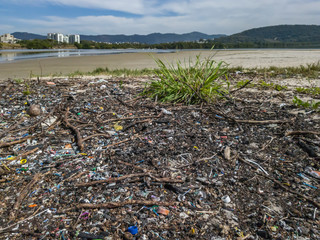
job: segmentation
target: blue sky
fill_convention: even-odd
[[[40,34],[45,34],[49,32],[59,32],[67,34],[147,34],[155,32],[166,33],[184,33],[198,31],[209,34],[232,34],[256,27],[284,24],[313,24],[320,25],[320,0],[194,0],[0,0],[0,34],[18,31]]]

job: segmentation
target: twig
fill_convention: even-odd
[[[141,173],[131,174],[127,175],[116,178],[112,178],[103,180],[93,181],[92,182],[75,184],[75,187],[85,187],[99,184],[116,182],[124,180],[130,178],[137,177],[141,177],[148,176],[153,179],[153,181],[159,182],[170,183],[182,183],[185,181],[181,180],[166,178],[159,178],[152,175],[148,172],[143,172],[145,173]]]
[[[119,160],[118,161],[119,163],[124,165],[132,167],[136,169],[142,170],[144,172],[156,172],[153,170],[148,170],[139,166],[137,166],[133,164],[129,163]]]
[[[99,184],[108,183],[116,182],[124,180],[129,178],[136,177],[140,177],[147,176],[150,174],[148,173],[138,173],[136,174],[131,174],[123,176],[117,178],[113,178],[102,180],[94,181],[86,183],[83,183],[75,184],[75,187],[83,187],[95,185]]]
[[[308,135],[306,134],[320,135],[320,132],[310,131],[290,131],[286,133],[285,136],[300,135]]]
[[[311,203],[318,208],[320,208],[320,204],[316,202],[312,199],[304,195],[292,190],[288,187],[282,184],[282,183],[267,175],[263,175],[258,173],[255,173],[258,175],[266,178],[272,181],[278,185],[279,185],[279,187],[289,192],[302,198]],[[237,158],[244,163],[245,163],[254,168],[257,168],[254,165],[249,162],[245,160],[241,157]]]
[[[149,174],[149,178],[150,177],[154,180],[152,181],[167,183],[185,183],[183,182],[185,181],[176,179],[164,178],[158,178]]]
[[[108,138],[111,136],[107,134],[94,134],[92,135],[91,135],[87,137],[82,139],[83,143],[84,142],[94,137],[101,136]]]
[[[234,119],[235,122],[240,123],[257,124],[261,124],[259,125],[266,124],[276,124],[287,123],[293,121],[293,119],[281,120],[259,120],[261,121],[257,120],[244,120]]]
[[[24,187],[17,199],[17,200],[10,215],[10,220],[14,220],[16,216],[16,214],[20,207],[21,203],[25,197],[26,197],[28,193],[36,183],[40,180],[41,174],[37,173],[39,174],[36,174],[28,185]]]
[[[154,118],[158,118],[162,117],[158,115],[156,116],[145,116],[129,117],[124,118],[110,119],[106,120],[101,123],[105,123],[117,121],[127,120],[142,119]]]
[[[5,231],[6,230],[11,228],[14,227],[14,226],[26,221],[27,221],[44,213],[46,212],[50,213],[52,212],[48,209],[45,210],[41,212],[36,215],[34,215],[34,214],[29,217],[18,222],[4,228],[0,229],[0,233]]]
[[[80,204],[76,205],[76,208],[80,209],[82,208],[87,209],[91,209],[100,208],[107,209],[118,208],[123,207],[127,205],[134,205],[151,206],[155,205],[162,206],[172,206],[177,205],[180,203],[178,202],[161,202],[149,201],[133,200],[129,200],[131,201],[117,202],[110,202],[99,204]]]
[[[135,139],[136,138],[138,137],[133,137],[129,139],[126,139],[122,141],[112,144],[105,146],[102,147],[103,149],[111,147],[124,143],[128,142]]]
[[[22,138],[22,139],[10,142],[8,142],[0,143],[0,148],[7,147],[17,144],[27,141],[28,139],[32,139],[36,137],[37,136],[27,136],[29,137]]]
[[[66,126],[67,127],[69,128],[76,134],[77,144],[80,150],[81,151],[85,150],[84,149],[83,141],[79,130],[75,127],[69,123],[68,118],[69,108],[68,106],[65,114],[63,118],[63,121]]]
[[[136,125],[142,123],[144,123],[152,121],[153,120],[145,119],[147,120],[138,121],[131,124],[123,128],[122,132],[123,130],[123,132]]]
[[[24,158],[29,155],[39,150],[39,148],[37,147],[27,152],[22,153],[21,155],[17,156],[17,158],[22,158],[20,159]]]
[[[183,165],[178,167],[179,168],[183,168],[194,164],[197,163],[204,161],[210,160],[216,156],[218,154],[214,154],[213,156],[205,158],[200,159],[188,164]]]
[[[17,123],[10,127],[6,130],[0,134],[0,139],[1,139],[8,133],[13,129],[15,128],[25,120],[23,117],[22,119],[20,119]]]
[[[274,137],[272,137],[270,141],[263,146],[257,153],[258,153],[265,150],[272,142],[274,139]]]
[[[230,91],[231,94],[236,92],[244,88],[253,81],[253,79],[249,81],[248,81],[241,87],[232,91]]]

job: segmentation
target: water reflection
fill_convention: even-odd
[[[0,63],[12,62],[14,61],[32,59],[46,58],[57,57],[59,58],[75,56],[102,55],[112,54],[125,53],[144,52],[163,53],[170,52],[174,52],[174,50],[167,50],[145,49],[126,49],[122,50],[114,49],[101,50],[95,49],[90,50],[86,49],[64,49],[54,50],[50,49],[46,50],[41,50],[34,49],[30,50],[0,50]]]
[[[14,61],[17,55],[17,53],[7,52],[3,53],[2,52],[0,59],[3,58],[4,62],[9,62]]]

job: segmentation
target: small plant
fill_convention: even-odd
[[[320,95],[320,87],[305,88],[301,87],[297,87],[295,90],[296,92],[306,94],[315,95],[313,96],[317,95]]]
[[[90,73],[94,75],[99,74],[109,72],[109,71],[108,67],[105,68],[99,67],[97,68]]]
[[[168,64],[168,66],[162,61],[159,59],[155,59],[158,66],[154,73],[160,78],[147,84],[142,94],[151,98],[156,99],[162,102],[179,102],[189,104],[197,104],[203,102],[213,102],[216,98],[221,97],[229,93],[229,88],[230,84],[227,77],[227,65],[222,61],[218,63],[211,59],[212,58],[201,60],[200,55],[198,55],[194,64],[190,59],[187,66],[183,66],[179,60],[176,64]]]
[[[319,108],[320,106],[320,100],[319,102],[315,102],[314,100],[307,102],[309,101],[304,101],[300,99],[296,96],[294,96],[293,102],[295,106],[306,108],[310,108],[315,110]]]
[[[270,89],[278,91],[281,91],[287,89],[287,86],[279,85],[280,84],[268,83],[264,82],[266,81],[261,80],[259,83],[259,87],[263,89]]]
[[[20,79],[14,79],[14,80],[16,84],[20,84],[24,83],[24,80]]]
[[[255,87],[255,84],[252,83],[248,84],[250,81],[251,80],[241,80],[237,82],[236,85],[237,88],[240,88],[246,85],[246,87],[251,88]]]

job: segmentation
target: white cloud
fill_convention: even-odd
[[[161,32],[165,33],[170,32],[183,33],[193,31],[201,31],[209,34],[218,33],[223,33],[230,34],[256,27],[283,24],[319,24],[318,20],[320,13],[320,0],[262,0],[258,1],[246,0],[155,0],[39,0],[24,0],[24,2],[29,2],[35,4],[42,4],[47,3],[59,5],[79,7],[90,9],[106,9],[120,11],[128,13],[138,14],[140,17],[98,16],[80,16],[72,18],[52,16],[40,19],[20,19],[12,18],[13,22],[18,21],[24,25],[27,31],[40,33],[51,32],[71,32],[85,34],[146,34],[154,32]],[[11,0],[17,2],[21,2],[21,0]]]

